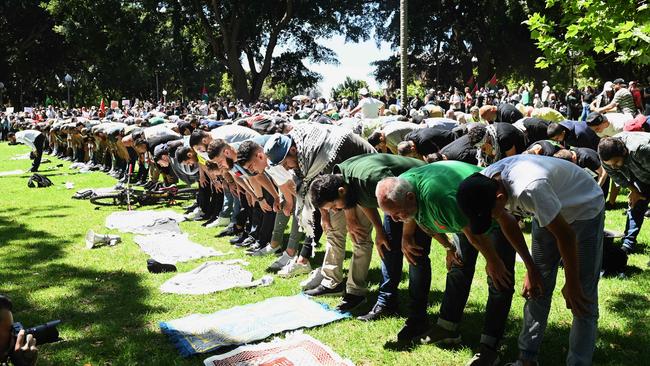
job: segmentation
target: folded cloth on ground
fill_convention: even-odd
[[[151,256],[151,258],[161,263],[174,264],[178,262],[184,262],[204,257],[221,256],[225,254],[212,248],[206,247],[191,241],[186,234],[174,233],[168,232],[164,233],[145,235],[139,235],[134,237],[134,241],[138,244],[143,251]]]
[[[275,297],[256,303],[226,309],[210,314],[193,314],[183,318],[160,323],[160,327],[163,333],[167,334],[182,356],[188,356],[212,351],[225,346],[246,344],[284,331],[316,326],[339,320],[350,316],[328,308],[324,305],[313,301],[302,294],[288,297]]]
[[[12,171],[4,171],[0,172],[0,176],[4,176],[19,175],[25,173],[25,171],[23,170],[14,170]]]
[[[247,345],[241,346],[230,352],[220,355],[216,355],[204,360],[204,366],[266,366],[270,365],[287,366],[353,366],[352,361],[343,359],[329,347],[325,345],[316,339],[300,332],[296,332],[287,336],[285,339],[276,339],[270,342],[262,343],[255,345]]]
[[[224,261],[217,262],[215,261],[206,262],[189,272],[179,274],[168,280],[160,286],[160,290],[165,293],[188,294],[196,295],[203,294],[207,294],[237,287],[245,287],[268,286],[273,282],[272,276],[265,276],[258,280],[253,282],[253,274],[242,268],[239,264],[247,265],[248,263],[240,259]]]
[[[24,154],[19,154],[14,156],[9,159],[11,160],[30,160],[30,153],[26,153]]]
[[[146,211],[127,211],[115,212],[109,215],[106,219],[106,227],[110,229],[116,229],[122,232],[129,232],[139,234],[153,234],[169,232],[176,233],[181,232],[178,222],[184,221],[184,217],[176,212],[170,210],[158,211],[144,210]]]

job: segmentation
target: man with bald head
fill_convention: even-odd
[[[526,246],[523,236],[506,238],[495,224],[487,235],[474,235],[465,216],[460,210],[456,201],[456,193],[459,185],[464,179],[481,170],[477,166],[455,161],[442,161],[411,169],[397,177],[385,178],[377,184],[376,195],[380,208],[395,221],[405,222],[402,237],[402,251],[410,264],[425,251],[413,240],[413,229],[416,225],[439,242],[448,252],[447,258],[448,270],[446,287],[437,324],[427,335],[432,343],[443,344],[458,344],[462,340],[458,329],[469,294],[474,274],[478,251],[482,253],[487,262],[488,283],[490,288],[486,308],[486,318],[482,334],[480,350],[469,365],[492,364],[498,359],[497,349],[504,332],[513,294],[515,249],[525,262],[535,289],[541,280]],[[446,235],[453,234],[453,244]],[[511,225],[517,225],[516,219]]]

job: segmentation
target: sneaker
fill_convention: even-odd
[[[499,356],[497,351],[481,343],[479,352],[475,354],[471,360],[466,363],[466,366],[495,366],[499,364],[500,360]]]
[[[438,325],[434,325],[430,330],[426,338],[426,343],[440,344],[447,345],[454,345],[458,344],[462,341],[462,337],[458,331],[450,331],[443,328]]]
[[[230,218],[228,217],[218,217],[217,221],[216,226],[221,226],[219,227],[228,226],[230,223]]]
[[[249,255],[253,256],[257,256],[278,255],[282,252],[282,247],[280,246],[276,248],[274,248],[269,244],[264,247],[253,252],[246,253]]]
[[[345,282],[342,282],[333,288],[329,288],[319,284],[316,288],[310,290],[304,291],[304,294],[311,297],[328,296],[340,296],[344,293],[346,286]]]
[[[200,207],[198,207],[188,214],[184,215],[185,219],[193,221],[197,221],[202,219],[204,215],[204,214]]]
[[[216,237],[220,237],[231,236],[237,235],[237,234],[242,231],[235,228],[233,225],[229,226],[225,229],[218,233]]]
[[[147,268],[150,273],[176,272],[177,270],[176,266],[172,264],[167,264],[161,263],[153,259],[148,259],[147,262]]]
[[[312,269],[309,263],[304,264],[300,263],[296,260],[292,260],[279,271],[278,274],[280,277],[287,278],[296,276],[309,273]]]
[[[255,241],[254,243],[249,246],[246,250],[246,253],[250,255],[250,253],[251,253],[264,248],[266,245],[263,244],[258,241]]]
[[[397,333],[397,342],[404,344],[431,343],[428,339],[428,335],[431,329],[428,322],[411,322],[407,321],[403,328]]]
[[[349,312],[366,302],[366,298],[365,296],[350,294],[345,294],[340,304],[335,309],[341,312]]]
[[[239,236],[234,237],[230,239],[229,238],[229,243],[235,245],[242,243],[243,241],[249,237],[247,233],[242,231]]]
[[[247,235],[243,240],[235,244],[236,247],[249,247],[256,243],[256,239],[254,237],[250,236]]]
[[[267,268],[267,270],[273,272],[277,272],[287,265],[289,262],[295,259],[295,255],[294,257],[288,255],[286,251],[284,252],[283,252],[281,256]]]
[[[300,285],[301,287],[304,291],[313,289],[317,287],[322,281],[324,277],[323,277],[320,266],[312,271],[311,272],[307,279],[301,282]]]
[[[201,225],[207,228],[211,228],[219,226],[218,225],[217,223],[218,219],[214,218],[215,219],[210,219]]]
[[[397,314],[397,306],[384,306],[379,304],[375,304],[371,310],[367,314],[357,317],[358,320],[367,321],[372,321],[377,320],[384,317],[393,316]]]

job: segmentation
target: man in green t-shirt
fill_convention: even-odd
[[[469,294],[474,274],[478,251],[486,258],[489,290],[484,328],[482,333],[480,351],[468,364],[473,365],[493,364],[498,358],[497,349],[504,332],[513,294],[515,250],[520,254],[529,271],[533,271],[532,282],[539,285],[541,280],[526,246],[523,236],[506,238],[496,224],[489,234],[474,235],[470,229],[468,220],[458,207],[456,196],[459,184],[467,177],[480,170],[477,166],[455,161],[444,161],[409,170],[398,177],[384,179],[377,185],[376,196],[381,209],[395,220],[407,223],[415,222],[448,250],[458,252],[463,264],[452,263],[447,275],[446,287],[437,324],[428,335],[432,343],[457,344],[462,340],[458,328]],[[405,230],[402,240],[402,250],[411,264],[423,251],[414,240],[411,233]],[[453,244],[448,240],[447,233],[453,234]]]
[[[360,320],[370,321],[397,313],[398,299],[398,288],[402,273],[403,256],[401,251],[402,223],[394,221],[384,214],[383,225],[378,209],[378,204],[375,194],[376,185],[384,178],[397,176],[413,168],[425,165],[421,160],[389,154],[365,154],[348,159],[334,168],[333,173],[317,177],[310,186],[310,193],[315,207],[325,210],[344,211],[348,230],[355,240],[366,232],[358,230],[359,224],[354,213],[358,207],[372,223],[376,234],[375,244],[381,259],[382,281],[377,302],[370,312],[360,317]],[[413,343],[430,330],[426,309],[431,279],[431,268],[429,254],[431,238],[420,229],[415,231],[415,239],[424,250],[423,255],[416,258],[416,263],[409,266],[409,294],[411,298],[411,311],[405,325],[397,336],[399,342]]]

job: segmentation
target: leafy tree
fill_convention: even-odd
[[[619,76],[621,71],[620,64],[642,66],[650,64],[650,10],[647,3],[629,0],[610,0],[588,1],[562,0],[545,0],[546,8],[544,12],[535,12],[530,15],[526,23],[530,29],[532,38],[543,53],[536,61],[536,67],[543,69],[570,64],[576,65],[578,73],[596,72],[608,76],[613,75],[611,65],[617,65]],[[631,69],[627,68],[627,75]]]
[[[371,25],[371,18],[364,15],[369,5],[355,0],[215,0],[211,1],[189,0],[177,0],[182,7],[184,16],[200,25],[202,29],[201,35],[210,46],[213,55],[226,69],[231,76],[236,97],[247,101],[257,99],[260,95],[264,80],[270,75],[286,78],[295,76],[286,73],[272,72],[276,67],[280,70],[301,70],[302,80],[299,84],[315,80],[316,75],[307,73],[297,62],[306,59],[315,62],[335,62],[336,58],[334,51],[318,44],[315,39],[340,34],[345,36],[347,40],[356,40],[369,38],[367,30]],[[283,49],[279,56],[274,56],[279,44],[283,45]]]
[[[355,99],[355,100],[359,98],[359,95],[358,91],[362,88],[368,88],[368,83],[362,80],[357,80],[350,78],[352,77],[347,76],[343,82],[332,89],[330,94],[332,98],[337,99],[344,97]]]

